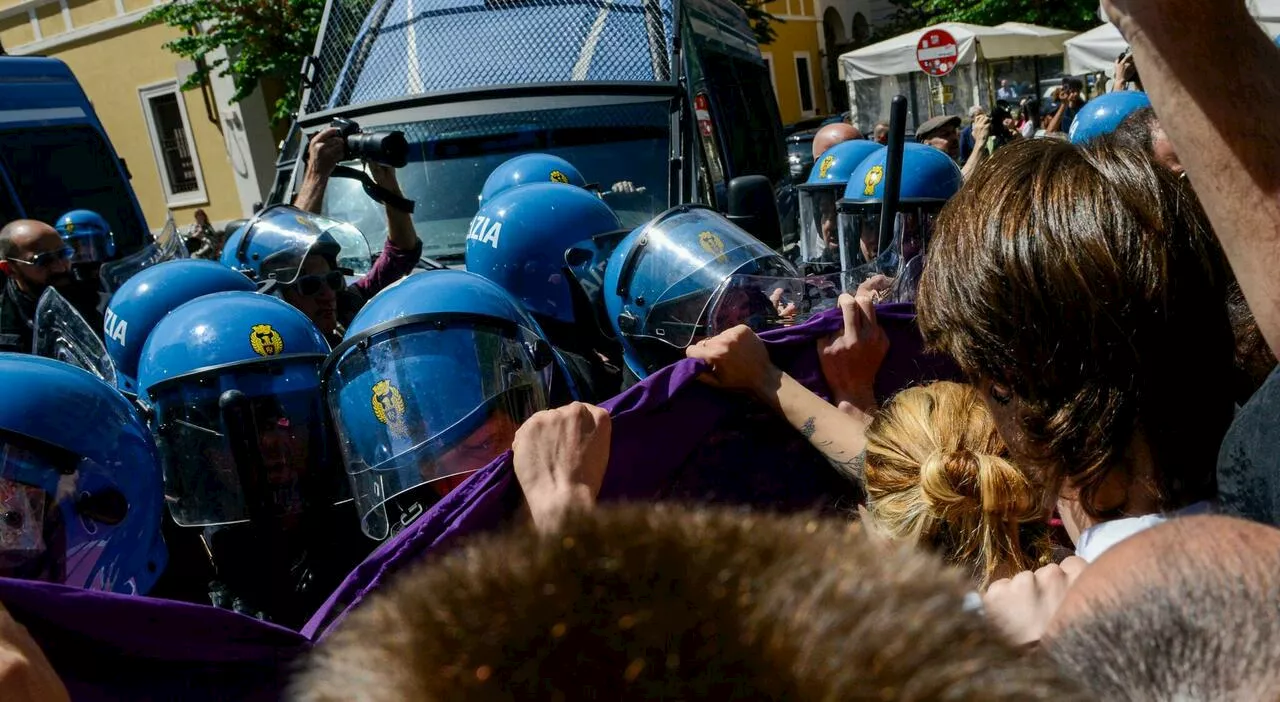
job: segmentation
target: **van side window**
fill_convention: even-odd
[[[723,128],[731,171],[735,177],[745,175],[764,175],[777,182],[786,175],[786,160],[780,128],[780,119],[766,66],[711,50],[703,50],[701,55],[708,85],[713,95],[713,104],[718,110],[716,120]]]
[[[699,145],[695,153],[697,168],[695,175],[698,181],[698,190],[706,195],[709,205],[717,207],[716,196],[726,188],[723,158],[714,124],[717,117],[714,104],[708,105],[713,122],[713,126],[709,135],[704,133],[698,121],[698,103],[702,98],[710,101],[712,97],[709,91],[697,51],[691,51],[686,54],[688,79],[691,90],[688,107],[693,113],[692,118],[695,122],[694,130]],[[693,32],[687,23],[684,31],[688,34]]]
[[[134,208],[134,201],[118,163],[101,135],[90,127],[73,125],[21,128],[0,131],[0,163],[27,217],[50,223],[70,209],[89,209],[102,215],[112,227],[118,245],[126,249],[142,242],[145,229]]]

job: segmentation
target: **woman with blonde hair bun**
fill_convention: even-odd
[[[888,539],[912,541],[943,556],[946,561],[969,570],[983,589],[995,580],[1051,562],[1043,490],[1010,463],[992,417],[975,388],[947,381],[904,390],[877,413],[866,432],[867,445],[862,477],[868,497],[867,524]]]

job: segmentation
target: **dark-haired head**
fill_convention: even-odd
[[[919,320],[930,346],[950,354],[979,385],[1018,464],[1037,468],[1054,495],[1066,490],[1094,520],[1133,513],[1134,488],[1143,487],[1143,512],[1172,510],[1214,496],[1216,454],[1233,412],[1231,385],[1233,340],[1224,300],[1229,277],[1223,257],[1200,206],[1183,181],[1142,154],[1108,137],[1083,149],[1053,140],[1032,140],[1002,149],[967,182],[938,219],[919,291]]]

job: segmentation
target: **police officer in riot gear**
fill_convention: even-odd
[[[303,312],[324,334],[331,345],[340,342],[346,324],[353,318],[365,301],[406,273],[403,260],[384,258],[371,265],[368,244],[363,234],[352,225],[309,213],[287,205],[279,205],[260,212],[239,232],[232,235],[225,246],[222,260],[260,284],[261,291],[279,297]],[[361,277],[349,285],[348,280],[357,276]]]
[[[333,448],[321,400],[319,370],[329,349],[323,335],[301,312],[271,296],[242,292],[226,292],[200,297],[175,309],[155,326],[146,340],[138,367],[139,400],[150,408],[151,427],[159,447],[169,511],[178,526],[198,531],[216,575],[208,590],[213,604],[299,628],[368,550],[368,541],[359,536]]]
[[[612,253],[607,265],[603,291],[608,318],[622,347],[629,382],[635,382],[683,358],[685,347],[743,322],[761,331],[793,319],[797,313],[815,311],[811,305],[800,305],[810,293],[792,264],[761,242],[706,206],[687,205],[671,209],[627,235]]]
[[[841,270],[847,275],[846,288],[853,291],[864,280],[882,274],[895,281],[885,301],[912,301],[923,264],[923,255],[935,220],[944,205],[959,189],[963,181],[960,168],[943,151],[921,144],[904,144],[901,187],[892,240],[881,242],[880,237],[888,152],[881,150],[870,155],[850,175],[844,199],[838,201]]]
[[[128,402],[113,389],[80,368],[37,356],[2,353],[0,357],[0,382],[5,388],[5,401],[0,403],[0,576],[54,582],[74,587],[130,594],[149,594],[164,570],[169,556],[160,532],[163,498],[157,449],[148,430]]]
[[[74,251],[70,260],[73,269],[79,279],[96,281],[99,267],[116,256],[116,247],[113,234],[108,223],[100,214],[87,210],[73,210],[59,217],[55,225],[56,230]]]
[[[138,393],[136,380],[143,347],[151,331],[166,314],[184,304],[202,296],[220,292],[242,291],[253,292],[256,285],[245,276],[211,261],[187,259],[166,262],[144,270],[131,278],[111,296],[105,314],[105,348],[115,366],[118,389],[128,397],[135,397]]]
[[[840,142],[818,156],[806,182],[798,186],[800,207],[800,230],[799,241],[801,263],[809,272],[824,273],[838,271],[839,259],[838,217],[836,204],[844,195],[851,173],[872,154],[885,149],[877,143],[862,140]]]
[[[514,157],[501,164],[490,173],[483,186],[479,198],[479,206],[482,208],[500,194],[517,187],[538,183],[557,183],[569,185],[584,189],[588,187],[585,179],[578,169],[565,159],[549,154],[532,153]]]
[[[323,373],[326,398],[336,427],[363,533],[380,541],[405,528],[467,478],[509,449],[517,427],[536,411],[569,403],[579,397],[560,356],[550,344],[537,323],[512,295],[479,275],[446,269],[411,276],[371,301],[349,327],[347,340],[332,353]]]
[[[521,301],[565,358],[588,401],[599,402],[618,393],[622,377],[617,366],[621,352],[601,315],[603,308],[602,287],[605,267],[611,247],[626,234],[614,212],[597,196],[582,188],[555,182],[538,182],[504,189],[488,197],[473,220],[466,242],[467,270],[491,280]]]

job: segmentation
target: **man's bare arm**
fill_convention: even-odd
[[[1249,15],[1241,0],[1105,0],[1104,6],[1131,45],[1152,103],[1188,174],[1220,240],[1252,311],[1274,354],[1280,349],[1280,132],[1275,127],[1280,108],[1280,53]]]

